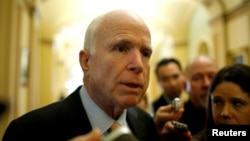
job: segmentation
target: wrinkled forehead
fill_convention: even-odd
[[[114,11],[106,14],[100,17],[99,22],[99,27],[97,31],[101,31],[100,32],[104,31],[117,29],[124,30],[133,28],[144,31],[144,32],[146,31],[150,35],[149,30],[147,26],[143,20],[139,16],[134,13],[126,11],[121,11],[122,10],[118,11]],[[130,28],[128,29],[126,28]]]
[[[116,35],[130,35],[138,37],[137,39],[142,39],[147,45],[151,46],[151,37],[150,32],[148,27],[145,23],[139,16],[134,13],[128,11],[120,10],[116,10],[100,16],[94,19],[90,24],[87,29],[85,36],[85,41],[84,48],[88,49],[93,48],[95,47],[97,43],[99,44],[104,41],[108,38],[110,41],[110,38],[116,37]]]

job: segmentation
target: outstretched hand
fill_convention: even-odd
[[[156,125],[157,129],[159,133],[163,131],[160,130],[162,130],[166,122],[171,121],[178,121],[181,117],[184,111],[184,105],[182,101],[179,109],[180,110],[174,111],[174,110],[172,105],[170,104],[165,106],[161,106],[156,112],[154,117],[154,121]]]
[[[163,141],[165,140],[170,141],[190,141],[192,140],[192,136],[190,131],[189,130],[185,131],[180,131],[176,130],[176,129],[172,123],[172,121],[178,121],[181,117],[184,111],[184,104],[182,101],[179,110],[175,111],[172,105],[173,104],[165,105],[167,106],[162,106],[157,110],[155,115],[154,117],[154,121],[156,125],[158,133],[162,137]]]

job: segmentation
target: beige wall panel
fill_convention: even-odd
[[[229,20],[228,27],[227,25],[228,33],[228,45],[229,49],[234,49],[240,47],[245,47],[250,44],[249,27],[249,19],[248,15],[243,14],[236,17],[233,19]]]
[[[52,55],[52,49],[50,44],[42,43],[42,45],[40,51],[41,51],[40,54],[40,91],[41,89],[40,93],[39,106],[43,106],[51,102],[52,100],[52,80],[51,82],[52,76],[52,65],[51,61],[53,56]]]

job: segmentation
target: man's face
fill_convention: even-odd
[[[149,70],[150,72],[149,60],[152,52],[151,43],[151,39],[149,31],[143,23],[129,20],[126,20],[126,18],[121,18],[118,22],[108,22],[104,23],[109,25],[102,29],[97,38],[96,46],[96,50],[94,54],[89,57],[88,64],[89,64],[88,77],[91,95],[97,102],[109,107],[114,107],[127,108],[131,106],[135,106],[144,94],[148,86],[149,80]]]
[[[198,107],[205,108],[207,103],[207,96],[208,90],[210,86],[211,82],[215,75],[217,71],[215,64],[210,61],[206,60],[207,61],[199,61],[195,62],[191,65],[190,65],[188,74],[187,75],[187,85],[189,88],[188,92],[190,96],[191,101]]]
[[[184,79],[183,75],[181,71],[177,65],[177,64],[171,62],[171,63],[164,65],[160,67],[159,67],[157,75],[158,81],[163,89],[165,94],[167,94],[168,97],[172,98],[179,97],[183,89]]]

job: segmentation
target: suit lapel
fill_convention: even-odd
[[[63,120],[64,122],[65,128],[64,128],[68,135],[73,136],[84,134],[88,133],[92,128],[86,113],[84,108],[83,107],[80,97],[80,86],[78,89],[71,94],[63,101],[62,112],[64,116]],[[70,114],[67,113],[70,112]]]
[[[141,123],[143,122],[139,120],[138,116],[138,112],[133,108],[129,108],[127,114],[127,120],[129,127],[133,133],[137,138],[141,140],[141,139],[145,139],[146,138],[146,134],[145,130],[146,128],[144,123]]]

